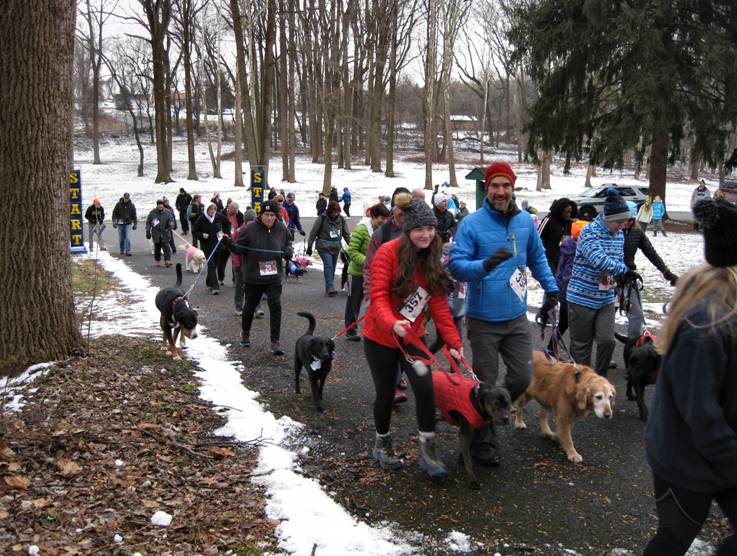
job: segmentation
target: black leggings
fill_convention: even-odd
[[[711,493],[694,492],[671,484],[654,475],[654,487],[657,513],[659,521],[657,532],[645,549],[643,556],[676,556],[685,554],[693,541],[700,531],[708,515],[713,500],[716,500],[734,529],[737,529],[737,487],[732,487],[723,491]],[[737,533],[734,532],[724,540],[717,551],[717,556],[737,555]]]
[[[364,350],[370,368],[376,391],[376,396],[373,407],[376,430],[379,434],[385,434],[389,432],[390,422],[396,383],[396,373],[399,364],[409,379],[415,397],[418,426],[421,432],[431,432],[435,430],[435,411],[433,387],[431,373],[427,372],[424,376],[419,376],[398,348],[389,348],[365,337]],[[411,345],[404,348],[407,352],[413,355],[420,355],[419,350]]]

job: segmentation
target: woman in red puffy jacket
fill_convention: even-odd
[[[365,352],[375,386],[374,417],[376,429],[376,438],[371,458],[381,467],[387,469],[399,469],[403,462],[394,454],[389,429],[395,386],[397,364],[401,366],[410,381],[415,396],[420,440],[420,467],[431,477],[444,476],[445,470],[436,453],[435,442],[435,408],[431,373],[420,365],[414,366],[406,360],[403,351],[423,358],[422,352],[413,345],[425,336],[424,323],[427,309],[454,357],[462,356],[462,341],[454,325],[446,298],[452,285],[441,263],[442,241],[436,230],[437,221],[430,207],[421,200],[413,200],[404,210],[403,233],[397,238],[382,245],[371,262],[370,301],[363,330]]]

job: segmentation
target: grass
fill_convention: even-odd
[[[96,266],[94,260],[86,259],[73,261],[72,268],[72,287],[76,298],[79,299],[91,298],[95,290],[98,297],[108,291],[112,290],[115,286],[115,282],[108,274],[104,272],[100,266]]]

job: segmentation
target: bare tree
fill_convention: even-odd
[[[99,150],[99,108],[101,79],[100,72],[102,64],[103,42],[103,32],[105,24],[117,7],[118,0],[85,0],[77,10],[84,25],[77,29],[76,37],[78,42],[88,52],[92,79],[91,102],[92,124],[93,164],[101,164]]]
[[[2,270],[0,316],[4,331],[0,336],[0,373],[8,375],[40,361],[61,360],[82,351],[82,339],[76,317],[72,290],[69,221],[69,177],[72,134],[72,85],[75,15],[74,3],[60,0],[48,0],[42,9],[36,9],[23,0],[7,0],[0,11],[0,35],[4,40],[0,52],[0,68],[11,68],[0,82],[0,181],[3,185],[4,217],[0,219],[0,237],[12,238],[13,247],[0,250],[0,266]],[[40,205],[45,211],[44,226],[28,226]],[[21,252],[34,256],[17,256]],[[9,184],[23,184],[14,188]]]
[[[426,17],[427,25],[427,40],[425,60],[424,117],[425,183],[425,189],[432,190],[433,186],[432,173],[432,166],[435,155],[435,107],[434,94],[437,50],[438,0],[426,0],[427,13]]]

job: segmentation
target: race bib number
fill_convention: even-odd
[[[154,219],[152,222],[152,227],[157,227],[160,223],[161,222],[157,219]]]
[[[423,311],[431,295],[422,287],[418,287],[416,291],[405,300],[404,304],[400,310],[401,315],[411,322],[414,322]]]
[[[276,275],[278,272],[277,265],[275,260],[271,260],[269,261],[259,261],[259,268],[261,276],[267,276]]]
[[[329,235],[331,239],[335,239],[339,238],[339,233],[337,230],[333,229],[331,229],[329,233]]]
[[[527,278],[526,273],[521,271],[520,268],[516,268],[509,281],[509,285],[513,291],[521,301],[525,302],[527,291]]]
[[[599,276],[599,280],[598,289],[601,291],[606,291],[610,290],[615,287],[616,284],[613,276],[605,272],[600,272]]]
[[[463,282],[458,284],[458,289],[457,298],[460,299],[465,299],[466,295],[466,283]]]

